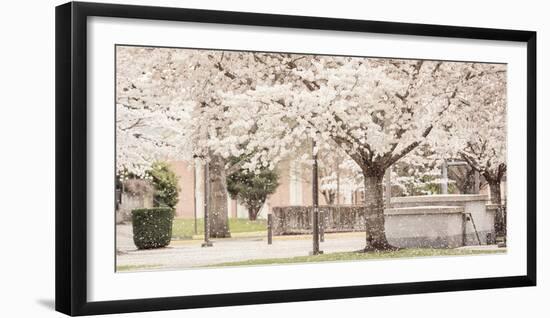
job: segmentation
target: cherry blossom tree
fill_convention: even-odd
[[[339,197],[345,192],[351,192],[358,188],[357,176],[361,174],[354,163],[350,162],[351,159],[337,146],[333,143],[327,143],[328,147],[324,147],[318,151],[318,163],[319,189],[325,200],[326,204],[331,205],[341,203]],[[311,160],[308,160],[309,166],[311,166]]]
[[[469,98],[462,101],[462,105],[457,111],[456,119],[449,127],[449,138],[453,140],[457,156],[466,161],[473,171],[477,171],[483,176],[489,185],[492,203],[499,205],[503,204],[501,196],[501,182],[507,171],[506,132],[506,66],[497,64],[483,65],[474,65],[468,84],[465,89]],[[497,234],[501,234],[505,227],[505,216],[499,213],[496,217],[496,225]]]
[[[255,88],[255,90],[226,97],[226,102],[234,108],[245,105],[257,116],[257,129],[249,145],[261,149],[253,158],[261,164],[292,152],[293,146],[299,144],[301,140],[314,139],[318,145],[334,143],[344,151],[358,165],[363,175],[366,197],[367,251],[393,249],[385,237],[383,190],[382,180],[386,169],[409,154],[421,144],[440,138],[446,124],[453,120],[448,117],[462,101],[462,89],[470,79],[473,64],[435,61],[383,59],[372,59],[344,57],[307,56],[308,63],[295,67],[292,74],[298,78],[292,82]]]
[[[233,75],[222,69],[218,59],[217,52],[190,50],[135,47],[117,47],[117,170],[122,171],[130,171],[136,174],[143,173],[155,160],[185,160],[199,164],[203,162],[209,165],[210,171],[209,212],[210,216],[210,232],[213,237],[229,237],[225,181],[223,172],[225,168],[223,160],[209,149],[208,140],[209,134],[217,132],[216,125],[220,106],[215,103],[216,85],[223,85],[225,78],[231,79]]]
[[[266,168],[272,170],[281,160],[294,156],[297,149],[315,140],[314,154],[338,149],[356,164],[361,173],[366,197],[366,222],[367,244],[364,251],[395,249],[386,240],[382,181],[387,168],[396,163],[422,156],[424,143],[451,153],[461,144],[461,156],[467,157],[487,177],[500,180],[506,166],[475,156],[476,144],[464,136],[456,138],[464,129],[477,130],[467,125],[487,121],[475,112],[477,105],[504,103],[501,93],[487,94],[481,90],[493,91],[490,86],[494,81],[496,65],[437,61],[344,57],[270,53],[155,49],[141,49],[120,60],[121,69],[126,62],[129,74],[117,75],[117,106],[124,118],[117,125],[117,138],[124,140],[120,163],[127,169],[133,169],[151,161],[150,157],[168,154],[180,158],[194,158],[207,162],[211,170],[212,212],[216,216],[213,231],[221,236],[227,234],[226,175],[238,168],[256,172]],[[227,158],[244,156],[248,161],[230,165]],[[463,113],[480,117],[467,121],[457,120]],[[487,134],[493,138],[504,132],[489,128]],[[453,143],[445,148],[441,140]]]
[[[181,158],[189,159],[185,150],[186,144],[182,142],[184,129],[195,103],[190,101],[186,83],[183,79],[182,70],[188,66],[178,57],[182,54],[177,50],[134,47],[117,47],[116,82],[117,82],[116,99],[116,167],[119,174],[127,172],[143,177],[153,163],[160,160]]]
[[[210,226],[211,232],[217,237],[228,237],[227,220],[227,176],[243,169],[259,174],[263,173],[261,168],[274,169],[277,161],[264,161],[262,166],[255,166],[246,160],[234,162],[229,158],[246,158],[258,151],[259,147],[263,148],[272,146],[271,141],[265,141],[260,145],[249,145],[250,136],[254,135],[257,129],[256,118],[252,109],[246,109],[248,105],[244,103],[237,108],[227,104],[227,94],[240,94],[255,90],[259,86],[280,85],[289,79],[294,62],[290,54],[245,52],[202,51],[194,65],[194,71],[187,75],[194,82],[191,89],[194,93],[192,98],[199,103],[191,115],[192,119],[184,134],[189,137],[189,146],[195,157],[202,158],[207,161],[210,169],[211,199],[210,213],[214,215]]]
[[[254,120],[248,112],[227,107],[223,102],[225,92],[238,93],[253,89],[258,84],[281,83],[290,71],[293,62],[287,54],[282,54],[134,47],[117,47],[117,168],[118,172],[129,171],[140,176],[157,160],[184,160],[207,164],[210,170],[209,179],[210,187],[209,196],[210,232],[213,237],[225,237],[230,236],[227,219],[227,194],[226,175],[240,168],[239,164],[229,168],[227,158],[238,157],[255,149],[245,147],[247,136],[255,130]]]

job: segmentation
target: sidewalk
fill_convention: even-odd
[[[266,232],[244,233],[232,238],[212,239],[213,247],[201,247],[203,239],[183,240],[173,240],[169,246],[165,248],[148,250],[137,250],[133,242],[131,225],[118,225],[117,230],[117,267],[123,267],[127,270],[133,271],[167,269],[182,269],[212,265],[229,262],[234,262],[258,259],[286,258],[300,256],[306,256],[312,251],[312,235],[273,236],[273,244],[268,246]],[[325,241],[320,243],[320,248],[324,253],[349,252],[360,250],[365,247],[365,232],[349,232],[345,233],[325,233]],[[467,246],[456,248],[463,250],[488,251],[494,251],[499,249],[495,244],[486,246]]]
[[[121,253],[117,257],[117,266],[137,266],[147,268],[153,267],[168,268],[187,268],[236,261],[265,258],[282,258],[308,255],[312,248],[311,235],[273,237],[273,245],[267,245],[267,236],[242,237],[222,239],[212,239],[213,246],[205,248],[201,247],[202,240],[195,240],[173,241],[167,248],[148,250],[137,250],[132,242],[131,226],[117,226],[117,248]],[[361,232],[343,233],[325,234],[325,242],[321,242],[321,249],[326,253],[353,251],[362,249],[365,244],[365,235]]]

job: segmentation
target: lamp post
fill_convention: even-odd
[[[209,170],[208,163],[205,163],[204,170],[204,242],[200,245],[203,247],[209,247],[213,246],[213,244],[210,240],[209,218],[208,214],[209,206]]]
[[[391,166],[386,169],[385,182],[386,180],[385,189],[386,194],[385,199],[385,205],[387,209],[391,208],[391,192],[392,188],[391,181]]]
[[[336,204],[339,209],[340,201],[340,167],[341,159],[340,154],[341,153],[337,152],[337,158],[335,167],[336,171]]]
[[[319,218],[318,195],[318,169],[317,158],[316,143],[313,139],[312,144],[312,156],[313,160],[312,175],[312,223],[313,231],[313,249],[311,255],[317,255],[324,253],[320,251],[319,234]]]
[[[448,165],[447,161],[444,161],[441,167],[441,176],[442,180],[441,185],[441,194],[448,194]]]
[[[196,236],[198,232],[197,227],[197,200],[197,163],[195,162],[193,166],[193,203],[194,207],[193,211],[194,223],[194,233]]]

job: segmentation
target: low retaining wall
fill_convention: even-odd
[[[450,248],[464,245],[464,207],[460,206],[421,206],[417,207],[410,207],[394,208],[385,210],[386,224],[386,234],[389,243],[395,246],[404,247],[423,247]]]
[[[425,206],[429,207],[438,206],[460,206],[464,208],[463,216],[464,220],[464,224],[462,228],[464,239],[464,245],[475,245],[479,244],[477,235],[482,244],[492,243],[491,240],[494,239],[494,210],[487,206],[488,196],[476,194],[464,194],[450,195],[446,195],[414,196],[392,198],[391,202],[392,208],[400,208]],[[488,235],[491,239],[488,243]]]
[[[435,195],[427,196],[403,197],[392,199],[392,207],[385,210],[386,234],[390,244],[401,247],[428,247],[445,248],[479,244],[478,237],[482,244],[487,244],[488,235],[494,237],[494,209],[487,209],[485,205],[487,199],[486,195]],[[337,232],[365,231],[365,216],[363,206],[319,206],[322,225],[326,233]],[[300,206],[287,206],[285,207],[273,207],[273,235],[305,234],[312,232],[311,219],[312,207]],[[477,236],[474,228],[474,223],[477,230]]]

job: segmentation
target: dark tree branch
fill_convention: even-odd
[[[474,170],[480,172],[481,169],[480,168],[475,158],[472,158],[467,154],[463,152],[461,152],[460,155],[463,160],[466,161],[469,166]]]
[[[398,153],[390,157],[390,159],[385,162],[382,163],[385,169],[386,168],[390,166],[396,162],[404,156],[409,153],[422,143],[422,140],[416,140],[407,146]],[[421,138],[426,138],[432,130],[433,129],[433,125],[429,125],[424,131],[421,136]]]
[[[127,127],[123,128],[119,128],[120,130],[125,131],[126,131],[133,128],[137,126],[141,123],[142,119],[143,118],[138,118],[140,119],[137,119],[134,123]]]

